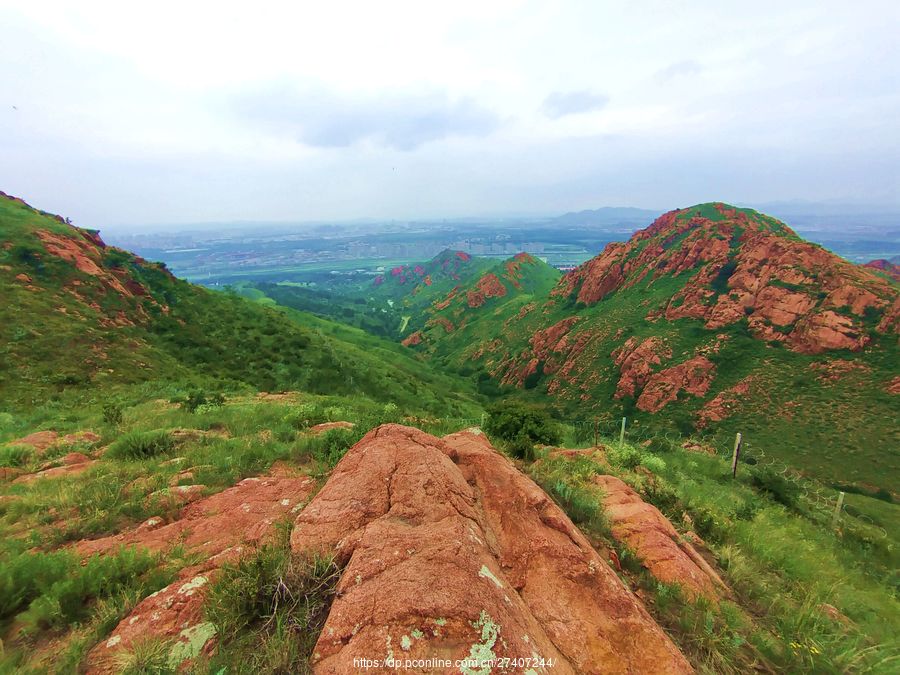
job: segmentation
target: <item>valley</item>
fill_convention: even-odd
[[[447,658],[452,672],[506,672],[497,663],[525,663],[535,672],[868,672],[893,673],[898,660],[898,389],[900,286],[887,265],[864,268],[811,243],[771,216],[717,202],[669,212],[605,245],[565,273],[536,253],[512,250],[488,257],[445,246],[410,261],[403,256],[373,273],[334,275],[326,262],[315,282],[237,275],[211,290],[180,278],[167,265],[132,253],[15,198],[0,194],[0,641],[0,672],[173,673],[352,672],[368,658],[390,673],[418,660]],[[729,461],[736,432],[746,439],[735,477]]]

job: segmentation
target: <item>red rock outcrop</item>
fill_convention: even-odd
[[[721,391],[702,408],[698,414],[697,427],[702,429],[712,422],[720,422],[730,416],[742,399],[748,395],[755,380],[754,376],[748,376],[732,387]]]
[[[595,475],[591,481],[604,492],[603,506],[610,523],[613,537],[633,550],[651,574],[661,581],[679,585],[689,598],[703,596],[715,601],[727,592],[727,587],[715,570],[685,538],[681,537],[666,517],[654,506],[643,501],[634,490],[618,478],[607,475]]]
[[[297,508],[312,490],[314,483],[311,478],[297,477],[268,476],[259,478],[247,478],[230,488],[189,505],[182,510],[177,520],[166,525],[161,518],[152,518],[133,530],[103,538],[78,542],[74,547],[83,556],[107,552],[121,546],[138,546],[156,551],[166,550],[176,543],[183,543],[188,549],[201,551],[209,555],[214,555],[244,540],[254,541],[278,518]]]
[[[691,672],[689,664],[637,600],[559,508],[540,489],[476,433],[466,432],[439,439],[407,426],[384,425],[372,431],[345,455],[324,487],[298,516],[290,541],[297,552],[334,554],[345,567],[333,606],[314,651],[313,666],[316,673],[352,673],[356,657],[381,660],[374,672],[392,672],[385,659],[490,659],[499,657],[553,659],[553,665],[536,663],[533,671],[561,673]],[[459,666],[433,668],[437,672],[456,672]]]
[[[266,477],[245,479],[231,488],[185,507],[176,521],[165,525],[161,518],[151,518],[133,530],[106,538],[78,542],[74,549],[83,556],[106,553],[124,546],[134,546],[156,551],[165,551],[181,543],[188,553],[203,553],[206,557],[201,563],[182,570],[174,583],[141,601],[116,627],[108,638],[94,647],[86,658],[87,672],[106,675],[119,672],[117,659],[137,641],[152,638],[174,641],[169,653],[170,664],[175,668],[183,661],[197,656],[214,639],[215,631],[211,625],[203,621],[203,601],[204,593],[222,565],[239,557],[246,547],[257,545],[272,532],[273,522],[301,509],[314,486],[314,480],[304,477],[275,475]]]
[[[326,422],[312,426],[308,431],[311,435],[320,435],[334,429],[351,429],[355,427],[355,424],[347,421],[335,421],[333,422]]]
[[[631,337],[620,347],[611,353],[614,363],[619,366],[621,375],[616,388],[615,398],[630,397],[636,396],[638,390],[648,382],[653,374],[653,365],[661,365],[662,359],[669,359],[672,354],[670,350],[661,339],[654,337],[647,338],[641,341],[637,338]]]
[[[881,271],[887,274],[896,281],[900,281],[900,265],[897,264],[885,259],[879,259],[868,262],[863,266],[865,267]]]
[[[637,408],[649,412],[657,412],[671,402],[676,400],[678,395],[681,391],[694,396],[701,397],[706,394],[715,375],[715,365],[704,356],[695,356],[687,361],[655,373],[651,375],[637,400]]]
[[[869,341],[864,323],[871,311],[882,318],[876,330],[884,332],[900,330],[900,311],[893,310],[899,293],[895,284],[863,267],[856,266],[815,245],[803,241],[784,224],[760,213],[713,204],[665,213],[648,228],[635,234],[627,243],[612,243],[599,255],[563,277],[552,295],[575,298],[586,304],[596,303],[611,293],[643,283],[653,284],[659,277],[687,274],[684,284],[660,310],[653,309],[647,318],[694,318],[704,321],[707,328],[717,329],[747,318],[752,331],[761,339],[782,341],[797,352],[814,353],[835,349],[861,350]]]
[[[507,293],[507,289],[496,275],[492,273],[487,273],[480,278],[473,289],[467,292],[466,297],[467,303],[470,308],[476,308],[482,306],[487,298],[504,297]]]
[[[415,331],[404,339],[401,343],[404,346],[409,347],[418,345],[422,343],[423,339],[423,335],[421,331]]]

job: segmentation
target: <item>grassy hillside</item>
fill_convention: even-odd
[[[94,233],[72,227],[17,200],[5,197],[0,198],[0,291],[6,301],[0,307],[0,344],[5,356],[0,362],[0,405],[13,411],[50,400],[82,396],[89,399],[140,383],[158,383],[162,389],[243,388],[272,391],[295,389],[336,394],[354,393],[424,410],[472,410],[468,384],[437,372],[377,338],[358,334],[351,342],[328,334],[329,324],[309,315],[268,307],[228,293],[213,292],[176,279],[160,264],[150,263],[121,250],[105,246]]]

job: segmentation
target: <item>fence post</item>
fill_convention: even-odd
[[[626,417],[622,418],[621,426],[619,442],[620,446],[624,444],[624,438],[626,426]]]
[[[845,494],[842,490],[839,494],[836,506],[833,517],[832,526],[836,528],[839,522],[841,513],[842,511]]]
[[[742,442],[742,435],[739,431],[736,435],[734,448],[733,452],[732,463],[732,477],[735,478],[737,469],[738,463]]]
[[[595,418],[593,426],[593,447],[598,447],[599,441],[599,419]]]

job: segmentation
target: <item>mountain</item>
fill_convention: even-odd
[[[885,259],[880,259],[872,260],[863,266],[869,268],[883,272],[896,281],[900,281],[900,262],[896,258],[891,260]]]
[[[848,431],[865,410],[845,408],[846,378],[873,408],[883,405],[866,388],[896,366],[888,298],[897,287],[883,273],[861,267],[816,268],[818,292],[777,270],[758,274],[760,288],[740,300],[753,308],[734,324],[706,329],[713,315],[664,318],[679,291],[714,305],[752,261],[744,258],[760,238],[802,267],[807,246],[764,217],[717,206],[693,209],[630,243],[609,248],[604,262],[566,277],[529,255],[481,263],[478,274],[459,275],[433,298],[427,285],[403,309],[422,327],[420,344],[408,348],[320,316],[277,306],[256,287],[218,293],[177,280],[162,266],[104,244],[99,235],[3,195],[0,205],[0,673],[211,673],[480,672],[602,673],[885,672],[896,659],[900,612],[895,593],[900,515],[891,489],[863,490],[845,468],[870,462],[889,482],[896,474],[887,443],[859,447]],[[740,378],[748,363],[757,369],[770,397],[756,415],[789,445],[793,440],[779,421],[778,387],[762,377],[786,373],[799,395],[836,390],[842,416],[816,407],[825,430],[843,440],[845,459],[833,456],[829,484],[759,460],[755,431],[737,476],[705,440],[654,430],[650,421],[685,408],[724,378]],[[764,288],[792,282],[818,302],[808,315],[831,311],[827,298],[849,285],[863,315],[841,309],[856,330],[851,351],[811,343],[819,333],[769,341],[751,321]],[[631,404],[631,417],[658,374],[681,370],[687,394],[632,422],[624,439],[583,423],[604,406]],[[798,465],[830,451],[802,418],[805,402],[788,410],[810,441],[793,455]],[[448,367],[477,376],[483,394],[508,394],[488,406]],[[884,405],[865,418],[873,438],[892,423]],[[521,398],[554,403],[560,419]],[[618,400],[612,395],[622,377],[634,390]],[[367,297],[347,296],[340,309],[366,305]],[[729,243],[725,261],[704,251]],[[582,384],[570,408],[569,377]]]
[[[317,392],[371,394],[380,399],[466,407],[466,383],[437,373],[406,355],[398,345],[359,332],[350,340],[327,335],[329,324],[306,314],[262,306],[231,294],[214,292],[177,279],[164,267],[105,244],[97,232],[78,228],[4,194],[0,199],[0,288],[5,301],[0,308],[0,341],[6,353],[0,364],[0,405],[23,405],[66,392],[86,392],[153,381],[169,388],[178,386],[249,387],[270,391],[299,389]]]
[[[607,226],[611,225],[643,223],[649,222],[659,215],[660,211],[635,208],[631,207],[602,207],[597,209],[566,213],[553,219],[554,223],[560,226]]]
[[[392,307],[399,309],[421,309],[429,305],[434,298],[442,297],[451,289],[477,277],[493,264],[489,259],[472,256],[465,252],[447,249],[426,262],[395,267],[376,277],[368,289],[362,289],[364,295],[374,303],[387,302]]]
[[[417,346],[422,350],[430,352],[437,349],[444,353],[465,347],[468,333],[465,329],[470,322],[477,322],[482,318],[495,316],[500,309],[512,306],[521,307],[532,297],[547,295],[561,277],[559,271],[527,253],[520,253],[509,259],[496,264],[470,283],[456,285],[444,295],[436,297],[424,313],[410,321],[410,327],[418,328],[402,340],[405,346]],[[484,323],[493,323],[489,317]]]
[[[527,397],[550,402],[562,415],[576,419],[625,415],[642,424],[707,435],[723,445],[741,430],[751,453],[776,457],[824,477],[846,471],[852,480],[886,487],[900,469],[894,426],[900,385],[899,364],[900,296],[897,284],[871,270],[850,263],[799,237],[782,222],[754,211],[713,203],[668,212],[624,243],[611,243],[602,253],[561,278],[552,290],[522,303],[504,303],[494,311],[455,322],[443,335],[434,329],[419,348],[453,369],[475,369],[504,388],[522,390]],[[430,322],[450,321],[437,312]]]

